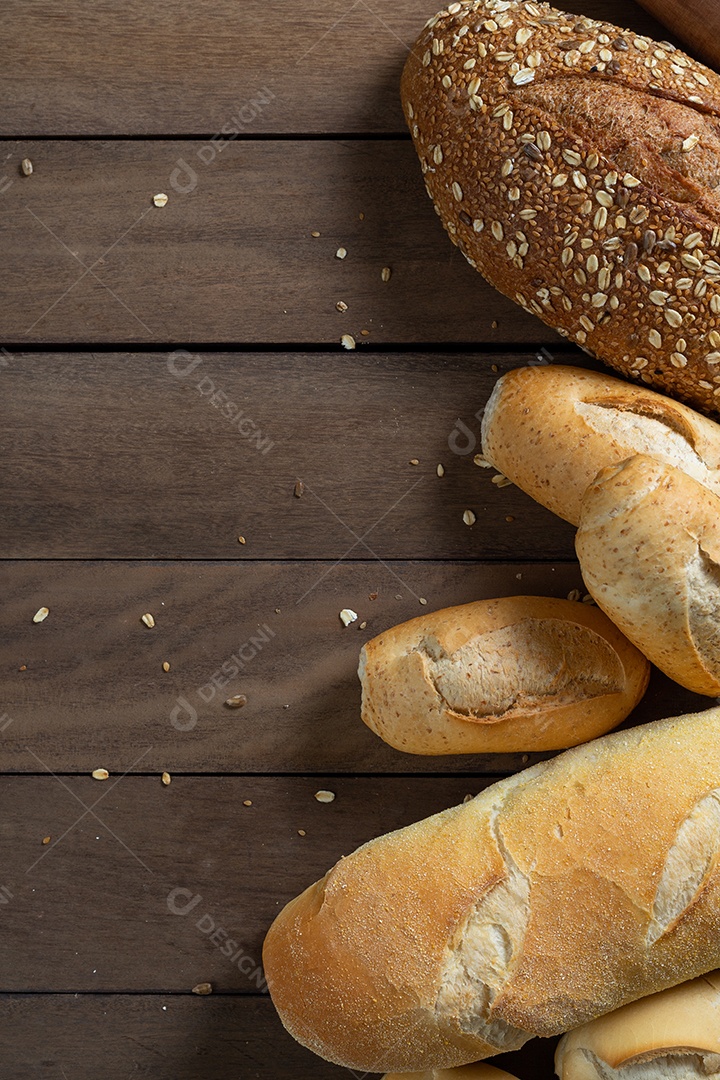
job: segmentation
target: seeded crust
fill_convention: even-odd
[[[363,688],[361,717],[366,724],[389,744],[407,753],[438,754],[552,750],[565,748],[604,734],[623,721],[644,694],[649,676],[649,664],[597,607],[564,599],[523,596],[480,601],[424,615],[386,631],[362,647],[359,673]]]
[[[643,1075],[653,1078],[666,1075],[661,1066],[668,1057],[681,1059],[682,1067],[671,1074],[684,1079],[717,1077],[720,1067],[720,973],[716,971],[633,1003],[579,1028],[563,1037],[558,1046],[555,1057],[555,1069],[560,1080],[603,1080],[607,1076],[620,1079],[626,1076],[631,1080],[638,1074],[634,1066],[645,1065],[647,1070]],[[655,1070],[648,1066],[654,1062]]]
[[[430,20],[409,56],[402,78],[402,102],[431,198],[453,242],[494,286],[589,352],[623,373],[714,414],[720,404],[720,76],[666,42],[659,43],[607,23],[559,12],[546,4],[513,0],[477,0],[453,4]]]

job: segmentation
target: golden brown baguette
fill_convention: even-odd
[[[717,409],[720,383],[720,76],[674,47],[590,18],[562,13],[545,4],[513,0],[453,3],[429,21],[407,60],[402,81],[402,101],[429,192],[453,242],[494,286],[582,347],[623,372],[714,413]]]
[[[360,662],[363,721],[384,740],[399,750],[419,754],[442,754],[548,750],[565,748],[604,734],[625,719],[644,694],[650,673],[647,660],[596,606],[547,597],[521,596],[481,601],[427,614],[385,631],[362,647]]]
[[[279,1015],[290,1033],[321,1056],[359,1071],[415,1071],[459,1065],[518,1047],[532,1035],[552,1036],[632,1001],[720,966],[720,708],[607,735],[493,785],[471,801],[373,841],[346,858],[282,911],[267,934],[263,968]]]
[[[693,1078],[713,1080],[720,1078],[720,972],[715,972],[627,1005],[564,1036],[557,1048],[555,1059],[556,1074],[561,1080],[689,1080]]]
[[[400,1073],[386,1074],[382,1080],[518,1080],[512,1074],[489,1065],[481,1064],[475,1064],[448,1070],[442,1069],[434,1069],[421,1073]]]
[[[686,406],[660,394],[604,374],[568,366],[554,365],[513,369],[498,380],[485,409],[482,424],[482,454],[517,486],[560,516],[578,526],[582,496],[599,471],[640,452],[680,468],[720,496],[720,426]]]
[[[607,615],[648,658],[674,680],[696,693],[720,696],[720,499],[682,471],[639,454],[620,465],[602,471],[586,492],[575,546],[587,589]]]

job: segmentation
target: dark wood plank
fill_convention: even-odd
[[[89,557],[266,559],[417,558],[536,558],[540,533],[542,558],[574,558],[573,529],[514,487],[497,488],[494,471],[472,464],[480,442],[480,415],[499,373],[527,361],[533,356],[192,354],[201,363],[185,377],[178,375],[195,361],[163,354],[13,354],[0,371],[0,445],[4,462],[0,477],[0,556],[7,558]],[[472,508],[479,519],[473,528],[462,523],[464,509]],[[293,495],[298,478],[306,485],[302,497]],[[437,478],[437,463],[444,463],[445,476]]]
[[[269,999],[227,995],[193,999],[172,995],[135,996],[115,995],[5,995],[0,997],[0,1059],[12,1080],[34,1080],[46,1074],[50,1080],[97,1080],[99,1060],[105,1080],[127,1080],[129,1075],[140,1080],[211,1080],[276,1080],[285,1076],[300,1080],[339,1080],[358,1075],[331,1065],[299,1046],[283,1029]],[[491,1063],[510,1071],[521,1080],[553,1080],[552,1059],[554,1040],[534,1040],[518,1052],[493,1058]]]
[[[237,130],[244,134],[288,132],[396,132],[403,129],[397,90],[401,68],[410,45],[438,5],[420,0],[398,0],[390,6],[371,0],[278,0],[271,4],[250,0],[240,5],[228,0],[215,0],[211,9],[182,0],[163,10],[135,0],[118,5],[109,0],[99,0],[91,5],[68,5],[61,0],[35,5],[6,0],[3,10],[2,132],[6,134],[178,134]],[[668,34],[633,3],[616,0],[567,0],[567,9],[617,21],[661,38]]]
[[[361,643],[388,627],[424,612],[479,598],[523,593],[563,596],[582,584],[576,564],[340,563],[249,563],[240,567],[226,564],[62,563],[42,561],[3,565],[1,577],[0,640],[2,769],[15,772],[37,772],[43,768],[36,755],[54,771],[88,773],[98,764],[120,774],[144,751],[140,771],[267,773],[330,772],[469,773],[514,771],[542,755],[503,754],[433,758],[402,754],[387,746],[361,723],[357,663]],[[633,718],[635,723],[706,707],[709,700],[686,692],[658,675]],[[368,625],[343,628],[338,616],[344,606],[352,607]],[[225,707],[224,700],[241,692],[249,699],[241,711]],[[42,604],[51,608],[46,622],[32,625],[31,617]],[[155,613],[156,628],[149,630],[139,622],[144,611]],[[417,596],[427,596],[428,607],[419,606]]]
[[[461,802],[466,793],[478,793],[489,780],[408,778],[399,779],[175,777],[169,787],[162,786],[159,777],[128,777],[103,783],[87,777],[5,777],[0,790],[0,819],[3,831],[2,904],[3,948],[0,952],[0,986],[7,991],[186,991],[207,980],[218,990],[257,994],[264,984],[259,962],[266,929],[283,904],[322,875],[338,858],[375,836]],[[313,796],[319,788],[335,791],[336,801],[322,805]]]
[[[540,322],[486,284],[448,240],[425,192],[416,155],[409,141],[381,141],[233,143],[206,166],[201,142],[14,142],[5,148],[9,168],[28,156],[36,169],[31,177],[16,176],[0,200],[0,226],[5,269],[0,284],[0,339],[6,342],[151,342],[328,343],[341,351],[340,336],[349,332],[360,343],[439,341],[537,341],[553,336]],[[170,195],[166,207],[156,208],[151,200],[158,191]],[[389,283],[380,279],[385,265],[393,271]],[[339,300],[349,305],[345,314],[335,310]],[[349,253],[344,260],[335,256],[341,246]]]

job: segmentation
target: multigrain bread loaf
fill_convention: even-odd
[[[449,1070],[433,1069],[420,1073],[386,1074],[382,1080],[518,1080],[514,1076],[507,1072],[485,1064],[476,1064]]]
[[[546,597],[520,596],[479,601],[422,616],[385,631],[362,647],[359,670],[362,687],[362,721],[398,750],[420,754],[474,753],[562,749],[604,734],[622,721],[642,697],[649,678],[649,663],[596,606]]]
[[[720,1080],[720,973],[715,972],[627,1005],[564,1036],[558,1046],[555,1059],[556,1072],[560,1080],[693,1080]]]
[[[560,516],[578,526],[582,496],[599,471],[639,452],[676,466],[720,496],[720,425],[662,394],[600,373],[568,366],[552,365],[513,369],[498,380],[485,409],[482,424],[482,454],[517,486]]]
[[[584,495],[580,527],[576,536],[576,550],[587,589],[607,615],[648,658],[674,680],[696,693],[720,696],[720,499],[681,471],[640,454],[619,465],[603,470]]]
[[[281,1020],[295,1038],[325,1058],[359,1071],[415,1071],[459,1065],[520,1046],[532,1035],[553,1036],[631,1001],[720,966],[720,709],[714,709],[608,735],[492,785],[471,801],[373,841],[342,860],[324,878],[286,906],[271,927],[264,947],[264,971]]]
[[[402,78],[402,102],[431,198],[453,242],[493,285],[560,332],[617,369],[708,411],[717,411],[720,380],[720,77],[667,42],[658,42],[604,22],[557,11],[546,4],[516,0],[479,0],[451,4],[430,20],[409,55]]]

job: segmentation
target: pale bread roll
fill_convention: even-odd
[[[627,1005],[564,1036],[557,1048],[555,1059],[556,1072],[560,1080],[693,1080],[720,1080],[720,972],[714,972]]]
[[[475,1064],[452,1069],[433,1069],[420,1073],[399,1073],[385,1074],[382,1080],[518,1080],[513,1075],[507,1072],[485,1064]]]
[[[553,1036],[641,997],[720,967],[720,708],[607,735],[490,786],[473,800],[364,845],[284,908],[267,933],[263,961],[271,995],[286,1028],[296,1039],[331,1061],[359,1071],[419,1071],[454,1067],[517,1048],[533,1035]]]
[[[575,525],[579,524],[582,495],[600,470],[640,452],[676,466],[720,496],[720,426],[690,408],[646,388],[633,385],[604,374],[573,367],[554,365],[513,369],[498,380],[485,409],[482,424],[482,451],[487,460],[531,497]]]
[[[695,693],[720,696],[720,499],[680,470],[639,454],[618,466],[603,470],[584,496],[580,527],[576,536],[576,549],[585,583],[597,603],[630,640],[668,676]]]
[[[642,697],[649,678],[649,663],[596,606],[546,597],[520,596],[480,601],[424,615],[383,632],[362,648],[359,670],[362,687],[362,720],[378,735],[398,750],[419,754],[449,754],[563,749],[605,733],[622,722]]]

